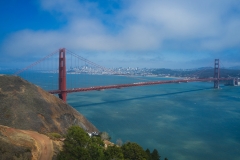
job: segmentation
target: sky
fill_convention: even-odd
[[[20,0],[2,0],[0,3],[0,68],[9,67],[17,67],[21,64],[28,65],[60,48],[65,48],[89,60],[106,67],[129,67],[166,68],[179,69],[212,66],[214,59],[219,58],[223,67],[240,66],[240,0],[121,0]]]

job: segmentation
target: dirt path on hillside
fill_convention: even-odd
[[[53,146],[52,142],[49,138],[49,137],[46,136],[33,131],[30,131],[22,130],[20,131],[28,135],[33,138],[36,142],[37,151],[34,154],[33,152],[34,159],[36,158],[38,160],[51,160],[53,156]]]

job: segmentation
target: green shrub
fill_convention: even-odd
[[[48,133],[47,136],[51,139],[56,140],[58,140],[64,137],[58,133]]]
[[[105,149],[104,146],[103,140],[105,139],[109,139],[110,138],[106,132],[104,132],[99,136],[95,136],[91,137],[81,128],[77,126],[73,126],[68,129],[64,142],[63,149],[58,155],[56,159],[63,160],[117,160],[149,160],[149,159],[153,160],[157,160],[161,157],[158,154],[157,150],[154,150],[152,154],[150,151],[145,152],[142,147],[135,143],[128,142],[124,144],[120,147],[115,145],[113,146],[109,146]],[[56,134],[51,134],[52,136],[56,136]]]

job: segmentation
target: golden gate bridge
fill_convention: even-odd
[[[219,88],[220,81],[232,81],[233,84],[237,84],[237,78],[228,78],[220,77],[220,63],[219,59],[215,59],[214,63],[213,78],[194,78],[188,79],[166,80],[141,82],[138,82],[121,84],[103,85],[92,86],[82,87],[74,85],[74,87],[67,87],[67,62],[69,62],[71,66],[70,68],[73,69],[75,64],[75,69],[79,71],[79,73],[85,73],[87,69],[86,64],[93,66],[97,69],[103,71],[100,73],[115,75],[123,75],[120,73],[104,67],[86,59],[70,51],[68,51],[70,58],[66,58],[66,48],[62,48],[57,51],[50,54],[30,65],[23,69],[15,73],[15,75],[21,75],[22,73],[42,64],[42,68],[38,71],[45,73],[53,73],[58,74],[58,82],[57,80],[58,86],[54,89],[48,90],[49,93],[54,94],[58,94],[61,99],[66,102],[68,93],[81,92],[98,90],[113,89],[117,89],[129,87],[140,86],[154,85],[167,84],[177,83],[198,82],[206,82],[211,81],[214,83],[213,88]],[[42,63],[52,58],[47,65]],[[80,66],[81,64],[86,66],[84,67],[80,70]],[[49,66],[55,68],[50,71]],[[92,68],[88,69],[94,72]],[[58,54],[58,57],[54,57]],[[58,63],[55,62],[58,61]],[[74,73],[76,72],[71,72]],[[77,81],[79,80],[74,80]],[[85,72],[84,71],[85,68]]]

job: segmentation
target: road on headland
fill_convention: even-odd
[[[37,160],[51,160],[53,156],[53,150],[54,152],[53,147],[52,140],[50,140],[50,138],[42,134],[37,133],[37,132],[25,130],[22,130],[20,131],[28,135],[34,139],[36,143],[38,155],[37,156]]]

